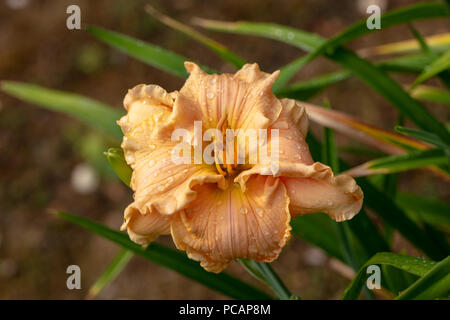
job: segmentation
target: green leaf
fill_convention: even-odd
[[[358,298],[362,288],[365,284],[368,275],[366,270],[368,266],[380,264],[392,266],[418,276],[424,276],[436,263],[433,261],[403,255],[387,252],[382,252],[376,254],[363,265],[344,292],[342,299],[345,300],[354,300]]]
[[[421,128],[432,132],[439,136],[442,140],[450,143],[450,135],[443,124],[438,121],[433,115],[416,100],[411,97],[404,89],[393,80],[382,70],[374,66],[368,61],[360,58],[346,49],[339,49],[335,51],[334,58],[342,65],[350,69],[358,76],[388,100],[401,112],[407,116]]]
[[[259,23],[243,21],[233,22],[226,22],[199,18],[195,18],[192,22],[201,27],[217,31],[237,34],[241,34],[259,36],[288,43],[306,51],[312,51],[325,42],[325,39],[316,34],[309,33],[304,31],[289,27],[272,23]]]
[[[446,5],[440,2],[426,2],[412,5],[388,12],[381,15],[380,19],[382,30],[384,30],[392,26],[417,20],[448,17],[450,13]],[[369,29],[367,26],[367,19],[362,19],[330,39],[315,50],[313,54],[317,56],[323,53],[334,49],[357,38],[369,33],[380,31],[380,29]]]
[[[10,81],[2,81],[0,86],[1,90],[13,96],[28,102],[33,103],[50,110],[64,113],[72,116],[107,134],[116,139],[121,139],[122,133],[119,127],[115,122],[122,116],[121,112],[107,105],[83,96],[45,88],[37,85]]]
[[[132,170],[130,166],[125,162],[123,150],[119,148],[110,148],[103,154],[105,154],[109,163],[117,175],[126,185],[130,184],[132,174]]]
[[[338,235],[335,228],[332,220],[324,213],[318,213],[314,214],[301,216],[291,220],[292,232],[294,235],[307,241],[315,245],[325,251],[329,255],[345,262],[345,259],[342,253]]]
[[[427,166],[434,165],[438,166],[440,165],[448,165],[448,159],[444,151],[440,149],[429,149],[425,150],[421,150],[413,151],[407,154],[389,156],[372,160],[346,171],[347,174],[357,177],[378,174],[388,174],[421,168]]]
[[[330,129],[325,127],[323,130],[324,141],[322,145],[322,162],[330,166],[333,171],[336,176],[339,171],[339,161],[335,139],[334,132]],[[342,252],[348,265],[350,265],[355,271],[358,267],[355,257],[355,253],[350,242],[350,231],[347,222],[343,222],[339,223],[335,223],[335,226]],[[324,108],[331,109],[330,103],[324,102]]]
[[[184,61],[191,61],[193,60],[174,53],[173,52],[131,37],[118,33],[106,30],[98,27],[88,26],[87,31],[102,41],[127,54],[145,63],[185,79],[188,75],[184,67]],[[215,71],[205,66],[201,66],[203,70],[211,73]]]
[[[111,229],[98,223],[82,217],[62,212],[57,212],[56,215],[83,228],[99,235],[146,259],[175,271],[208,287],[232,298],[239,299],[272,299],[267,294],[226,273],[215,274],[206,271],[196,262],[187,258],[185,254],[156,243],[152,243],[145,249],[133,242],[123,233]]]
[[[206,46],[218,54],[222,59],[231,63],[235,67],[239,69],[246,63],[246,61],[231,51],[224,45],[204,35],[190,27],[175,20],[170,17],[165,15],[154,9],[151,5],[147,5],[145,9],[148,13],[156,19],[170,27],[185,34],[190,37]]]
[[[425,252],[430,258],[438,260],[449,254],[448,250],[444,251],[434,243],[427,233],[412,221],[404,211],[399,208],[391,198],[381,191],[376,188],[366,180],[362,178],[357,178],[356,180],[363,190],[365,197],[365,204],[375,211],[380,217],[390,225],[395,228],[407,239],[413,244]]]
[[[419,168],[424,166],[445,164],[447,163],[447,159],[443,150],[437,149],[430,149],[424,150],[415,151],[408,154],[396,156],[391,156],[371,161],[368,169],[387,169],[387,173],[391,173],[396,172],[409,170]]]
[[[350,78],[354,74],[350,71],[344,70],[321,75],[305,81],[297,82],[282,88],[277,91],[277,96],[301,100],[307,100],[325,88],[329,86]],[[375,63],[376,66],[387,72],[398,72],[419,73],[423,71],[430,61],[429,57],[423,54],[416,54],[414,55],[404,56],[380,61]],[[431,92],[429,96],[425,90],[423,90],[423,96],[418,87],[410,93],[415,98],[427,101],[441,102],[445,103],[448,100],[444,100],[445,102],[439,100],[439,97],[436,93],[436,101],[433,100],[434,96]]]
[[[413,222],[404,211],[399,208],[389,196],[382,191],[378,190],[374,185],[364,178],[356,178],[358,184],[362,189],[364,193],[364,204],[373,210],[387,223],[398,230],[403,236],[433,259],[439,260],[448,255],[448,250],[443,250],[432,241],[428,234]],[[307,142],[314,159],[320,159],[321,144],[310,133],[307,137]],[[331,239],[326,242],[320,238],[315,241],[322,241],[328,248],[333,248],[329,242],[334,239]],[[348,164],[340,160],[340,167],[345,170],[349,168]],[[329,230],[323,229],[322,235],[328,237],[333,233]],[[382,241],[377,241],[380,248],[384,245]],[[310,216],[295,218],[293,222],[300,218],[305,218]],[[302,226],[299,222],[299,227],[302,232],[306,230],[301,230]],[[354,219],[359,217],[362,214],[357,214]],[[311,236],[317,237],[318,233]]]
[[[420,85],[416,87],[411,91],[412,98],[413,97],[420,100],[437,103],[443,104],[450,105],[450,91],[448,90],[430,86]]]
[[[308,81],[297,82],[291,85],[278,90],[276,95],[279,97],[287,97],[292,99],[303,100],[307,100],[325,88],[331,85],[342,81],[347,79],[352,76],[352,73],[348,71],[340,71],[326,74],[307,80]]]
[[[365,48],[357,51],[364,56],[382,55],[391,54],[395,54],[412,52],[416,52],[422,49],[420,43],[417,42],[417,36],[416,39],[412,39],[379,45],[374,47]],[[423,38],[424,41],[430,49],[434,52],[443,52],[449,49],[450,41],[450,33],[443,33],[441,34],[431,35]]]
[[[450,205],[446,203],[433,198],[425,197],[419,195],[406,193],[400,193],[395,197],[395,202],[412,216],[420,221],[426,222],[438,228],[441,228],[446,230],[450,230]]]
[[[289,76],[294,74],[301,67],[315,57],[315,52],[323,53],[328,58],[340,64],[350,70],[383,96],[421,128],[435,133],[448,143],[450,143],[450,134],[443,125],[416,100],[411,97],[408,93],[382,70],[376,67],[370,62],[359,57],[351,51],[342,47],[334,47],[365,33],[369,32],[364,22],[364,27],[356,25],[343,32],[328,43],[323,38],[287,27],[270,24],[254,24],[247,22],[226,23],[207,20],[202,20],[198,23],[204,27],[221,31],[259,35],[288,43],[309,51],[314,51],[311,55],[304,56],[283,67],[285,75],[281,74],[273,88],[275,94],[287,81]],[[440,17],[448,15],[448,8],[437,2],[414,6],[383,15],[389,26],[421,17]]]
[[[428,299],[445,298],[449,298],[450,288],[450,256],[434,265],[431,269],[400,295],[396,298],[399,300],[404,300],[419,299],[423,300]]]
[[[432,133],[421,130],[408,128],[401,126],[397,126],[396,125],[395,130],[400,133],[414,138],[434,145],[441,148],[445,149],[449,149],[450,148],[449,144],[448,144],[444,142],[436,135]]]
[[[431,63],[417,78],[413,83],[411,86],[411,89],[414,89],[417,85],[438,74],[444,71],[446,71],[450,70],[450,50],[449,50],[443,54],[438,58]]]
[[[261,263],[248,259],[239,259],[241,263],[247,271],[257,279],[261,281],[270,287],[276,294],[280,300],[289,300],[293,296],[288,289],[271,267],[269,263]]]
[[[308,215],[296,218],[291,224],[293,225],[293,233],[298,235],[319,246],[329,254],[343,261],[345,261],[340,249],[338,234],[334,226],[336,222],[332,221],[329,217],[322,213],[320,214]],[[363,249],[367,256],[358,260],[363,260],[368,258],[377,252],[390,250],[388,245],[378,231],[376,227],[367,215],[363,208],[354,218],[347,222],[357,242]],[[321,159],[322,148],[320,143],[316,140],[312,134],[309,134],[306,139],[311,153],[314,159]],[[339,166],[343,168],[349,167],[341,160]],[[370,233],[370,237],[367,236]]]
[[[92,299],[94,298],[117,277],[124,268],[128,263],[132,257],[133,253],[126,249],[121,249],[115,258],[111,262],[107,267],[102,274],[98,279],[91,287],[88,294],[87,298]]]
[[[300,68],[320,55],[325,54],[329,57],[333,55],[334,50],[346,43],[356,38],[371,32],[378,31],[377,29],[368,29],[366,23],[366,19],[363,19],[332,38],[320,44],[309,54],[295,60],[281,69],[281,73],[274,86],[274,93],[285,85]],[[448,10],[442,10],[447,8],[440,3],[425,3],[414,5],[386,13],[381,16],[381,23],[384,29],[394,25],[419,19],[445,17],[449,15]]]
[[[431,57],[431,58],[435,58],[436,56],[429,46],[428,45],[425,39],[420,33],[412,24],[408,24],[408,26],[411,32],[414,36],[419,44],[420,47],[423,53]]]

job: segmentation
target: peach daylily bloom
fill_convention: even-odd
[[[276,98],[271,90],[279,71],[269,74],[260,71],[257,64],[248,64],[234,74],[207,75],[194,63],[186,61],[185,66],[190,75],[181,90],[168,93],[158,85],[139,85],[129,91],[124,100],[124,104],[127,114],[118,121],[124,134],[122,146],[126,160],[133,170],[131,186],[134,191],[134,201],[125,209],[125,221],[121,229],[127,229],[130,238],[138,244],[147,245],[159,235],[171,234],[177,248],[185,251],[190,258],[199,261],[207,271],[220,272],[236,258],[247,258],[262,262],[270,262],[277,258],[282,248],[290,237],[290,220],[296,216],[317,212],[324,212],[337,221],[350,219],[361,210],[363,193],[352,177],[345,175],[334,176],[332,170],[326,165],[313,161],[305,140],[308,124],[307,116],[304,108],[294,100]],[[202,121],[203,129],[217,128],[222,132],[226,129],[279,129],[279,168],[274,173],[269,163],[223,165],[219,164],[174,164],[170,154],[178,141],[172,141],[171,134],[175,129],[182,128],[192,132],[194,121]],[[236,143],[243,143],[238,135]]]

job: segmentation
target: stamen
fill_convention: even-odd
[[[226,176],[226,172],[222,170],[222,169],[219,163],[217,148],[217,145],[215,140],[213,136],[212,138],[214,146],[214,159],[215,165],[217,170],[221,175]]]

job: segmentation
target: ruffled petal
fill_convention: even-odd
[[[124,219],[125,221],[120,230],[127,230],[128,233],[131,240],[141,245],[147,245],[154,240],[160,235],[170,233],[170,221],[171,217],[162,215],[156,212],[145,214],[141,214],[131,203],[125,210]]]
[[[290,199],[290,212],[293,217],[306,214],[318,212],[323,212],[329,215],[333,219],[337,221],[342,221],[351,219],[360,211],[363,201],[363,192],[352,177],[345,174],[334,176],[331,168],[321,163],[317,162],[311,165],[299,163],[291,163],[281,162],[279,168],[278,174],[285,185]],[[241,185],[243,189],[247,188],[246,183],[254,174],[271,174],[271,170],[269,166],[264,166],[259,165],[241,173],[236,179]]]
[[[221,130],[224,126],[231,129],[252,129],[267,128],[278,116],[281,110],[281,104],[271,91],[272,86],[279,73],[278,71],[270,75],[259,71],[257,65],[245,65],[236,75],[228,74],[207,74],[201,70],[199,66],[191,62],[186,62],[185,66],[190,75],[177,97],[174,104],[172,119],[176,126],[191,130],[195,121],[202,121],[203,128],[216,128]]]
[[[308,120],[305,108],[294,100],[290,99],[281,99],[283,109],[276,121],[268,128],[266,141],[262,140],[257,150],[259,155],[258,160],[260,164],[266,164],[274,162],[285,162],[311,164],[314,162],[305,139],[308,127]],[[274,169],[274,174],[276,174],[276,169]],[[278,155],[275,157],[271,156]]]
[[[129,90],[124,99],[124,106],[127,112],[118,122],[124,134],[124,137],[121,145],[124,151],[127,162],[133,167],[135,160],[135,155],[136,151],[151,150],[155,144],[170,140],[171,134],[171,130],[167,120],[172,112],[172,108],[176,92],[169,94],[162,88],[156,85],[145,85],[141,84]]]
[[[239,258],[247,258],[262,262],[270,262],[277,258],[282,248],[290,237],[290,230],[289,199],[283,183],[278,179],[272,177],[256,176],[249,179],[247,191],[243,193],[239,187],[234,186],[222,191],[213,185],[204,185],[197,188],[198,196],[185,210],[173,216],[171,227],[171,234],[178,249],[185,250],[190,258],[201,262],[202,267],[211,272],[220,272],[233,260]]]
[[[155,210],[162,214],[172,214],[182,209],[196,197],[196,192],[192,188],[197,185],[205,183],[214,183],[223,188],[225,187],[225,181],[224,177],[216,172],[214,167],[206,165],[185,164],[183,163],[177,164],[172,160],[171,155],[173,151],[173,144],[167,143],[168,144],[155,146],[155,150],[136,153],[136,159],[131,181],[131,188],[136,191],[134,195],[135,201],[135,207],[141,212],[146,213]]]
[[[211,183],[217,183],[223,187],[224,183],[224,178],[216,172],[214,168],[202,165],[174,162],[172,155],[180,141],[172,141],[173,124],[170,119],[174,99],[178,93],[168,94],[164,89],[155,85],[139,85],[129,91],[124,100],[124,105],[129,113],[121,118],[119,123],[125,135],[123,139],[122,145],[127,163],[134,169],[130,185],[135,192],[134,196],[135,200],[133,206],[142,213],[146,214],[155,210],[162,214],[172,214],[181,209],[195,198],[195,192],[191,188],[196,185],[206,182]]]

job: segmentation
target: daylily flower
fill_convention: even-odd
[[[307,114],[301,104],[293,100],[276,98],[270,90],[280,71],[269,74],[260,71],[257,64],[248,64],[234,74],[206,74],[194,63],[186,61],[185,66],[190,75],[181,90],[168,93],[158,85],[139,85],[130,90],[123,101],[127,114],[118,121],[124,134],[122,146],[126,160],[133,170],[131,186],[134,191],[134,201],[125,209],[125,221],[121,229],[127,229],[131,239],[138,244],[147,245],[159,235],[171,234],[177,248],[185,251],[190,258],[201,262],[201,266],[210,272],[220,272],[236,258],[247,258],[262,262],[270,262],[277,258],[282,248],[290,237],[290,219],[301,215],[323,211],[338,222],[350,219],[361,210],[363,193],[352,177],[345,175],[334,176],[332,170],[326,165],[313,161],[305,140],[308,124]],[[174,147],[180,142],[171,140],[172,132],[177,129],[194,130],[194,121],[202,121],[203,129],[217,129],[223,132],[227,129],[279,129],[279,164],[275,173],[270,163],[239,164],[219,159],[212,164],[174,163],[171,157]],[[238,135],[234,143],[242,145],[244,139]],[[270,147],[270,133],[266,143]]]

